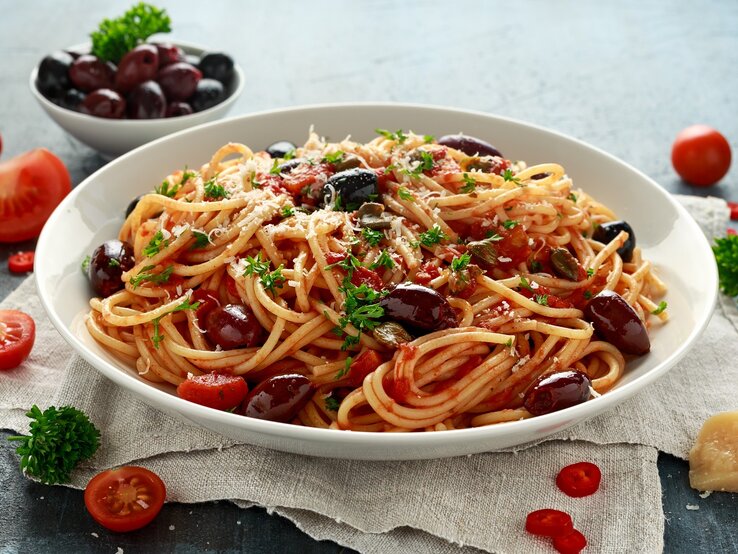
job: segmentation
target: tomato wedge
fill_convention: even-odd
[[[230,410],[240,405],[248,393],[248,386],[241,376],[211,373],[198,376],[191,376],[177,387],[177,393],[180,398],[199,404],[220,410]]]
[[[8,267],[11,272],[16,273],[23,273],[32,271],[34,262],[35,255],[35,251],[26,251],[22,252],[19,252],[10,256],[8,260]]]
[[[115,469],[103,471],[91,479],[85,490],[84,497],[86,507],[91,516],[100,524],[110,530],[118,532],[126,532],[139,529],[150,523],[160,512],[166,497],[166,489],[162,480],[154,473],[146,468],[135,466],[126,466]]]
[[[27,358],[31,351],[35,340],[35,322],[30,316],[22,312],[14,310],[0,310],[0,370],[12,369],[18,366]]]
[[[351,363],[348,375],[348,384],[354,387],[360,387],[368,374],[376,370],[384,361],[376,351],[369,349],[363,352]]]
[[[542,509],[529,513],[527,516],[525,526],[526,531],[535,535],[553,537],[570,534],[573,530],[573,521],[569,514],[558,510],[550,509]]]
[[[587,541],[583,534],[574,528],[569,534],[553,537],[553,546],[560,554],[577,554],[587,546]]]
[[[562,468],[557,476],[556,481],[557,487],[570,497],[582,497],[590,495],[597,491],[599,487],[601,479],[601,472],[597,465],[587,462],[580,462]]]
[[[18,156],[0,164],[0,233],[0,242],[19,242],[37,237],[46,221],[56,207],[71,190],[71,181],[69,173],[61,160],[48,150],[40,148]]]

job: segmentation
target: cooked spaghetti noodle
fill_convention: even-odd
[[[580,190],[575,190],[563,167],[553,163],[531,166],[497,157],[474,157],[412,133],[387,133],[364,145],[348,140],[330,144],[312,132],[306,144],[280,162],[238,143],[221,147],[199,171],[179,170],[168,176],[156,192],[143,196],[120,230],[119,239],[132,245],[136,265],[122,274],[123,289],[105,298],[93,298],[87,324],[92,337],[149,381],[177,386],[190,377],[214,372],[243,376],[252,387],[277,374],[303,374],[312,382],[311,395],[291,423],[317,427],[362,431],[434,431],[478,426],[531,417],[523,402],[526,392],[541,376],[574,368],[590,377],[592,396],[608,391],[622,377],[627,360],[618,347],[597,337],[582,311],[590,298],[605,289],[619,292],[643,322],[666,321],[668,315],[655,301],[666,289],[636,246],[628,263],[617,253],[629,237],[625,231],[606,244],[591,238],[596,226],[615,219],[615,214]],[[437,330],[391,325],[382,300],[398,285],[409,281],[438,291],[453,310],[455,322]],[[259,344],[225,349],[213,342],[197,308],[206,290],[219,305],[242,305],[263,330]],[[365,168],[376,174],[377,196],[371,195],[370,209],[350,203],[328,178],[345,167]]]

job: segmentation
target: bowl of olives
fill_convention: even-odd
[[[70,135],[106,156],[115,157],[153,140],[184,129],[221,118],[229,111],[243,90],[244,76],[242,69],[226,54],[179,41],[175,42],[152,42],[140,44],[125,54],[117,65],[90,55],[90,44],[78,45],[49,54],[32,70],[29,83],[33,95],[47,114]]]

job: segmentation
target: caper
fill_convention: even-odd
[[[572,281],[577,281],[579,273],[579,263],[567,249],[563,248],[556,248],[551,252],[550,259],[555,273],[559,276]]]
[[[472,254],[488,264],[497,264],[498,253],[494,243],[501,239],[498,237],[491,237],[478,241],[472,241],[467,244],[467,250]]]
[[[392,217],[384,213],[384,205],[382,204],[371,202],[364,203],[359,209],[358,214],[359,222],[362,227],[367,227],[376,230],[387,229],[391,227]]]
[[[409,342],[413,340],[411,335],[399,324],[394,322],[386,322],[377,326],[373,331],[374,338],[381,344],[390,348],[396,349],[401,344]]]

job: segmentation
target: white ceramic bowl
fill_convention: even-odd
[[[392,460],[445,457],[494,450],[535,441],[606,411],[664,375],[692,346],[709,321],[717,293],[717,274],[712,252],[697,224],[669,194],[640,172],[604,152],[576,140],[542,128],[491,115],[434,107],[384,104],[359,104],[305,107],[254,114],[209,124],[155,141],[108,164],[75,188],[50,217],[37,244],[35,270],[40,297],[53,323],[73,348],[101,373],[154,407],[237,440],[285,451],[325,457]],[[79,268],[80,261],[103,241],[116,236],[127,205],[134,196],[150,190],[174,169],[201,166],[221,144],[237,140],[260,150],[280,138],[303,143],[312,124],[318,132],[336,141],[350,134],[354,140],[365,141],[375,136],[374,128],[413,130],[438,136],[461,131],[490,141],[509,157],[533,163],[551,161],[562,163],[576,184],[608,205],[635,228],[639,245],[669,286],[668,301],[672,320],[652,332],[652,352],[629,363],[624,377],[611,392],[577,406],[531,419],[478,428],[429,433],[383,434],[316,429],[253,419],[204,407],[177,398],[173,391],[157,387],[139,378],[135,370],[121,364],[93,341],[80,323],[92,291]]]
[[[223,102],[206,110],[184,116],[146,120],[118,120],[95,117],[63,108],[55,104],[41,94],[36,85],[38,66],[34,68],[30,75],[29,86],[35,98],[47,114],[63,129],[78,140],[109,157],[118,156],[153,140],[176,132],[219,119],[226,115],[242,92],[245,80],[243,70],[235,63],[233,81],[226,87],[227,97]],[[186,54],[202,55],[208,49],[190,43],[170,41],[184,50]],[[69,51],[83,53],[89,52],[90,43],[70,47]]]

